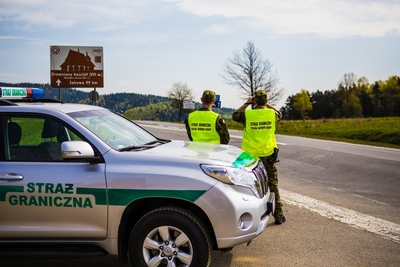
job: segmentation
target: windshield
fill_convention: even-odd
[[[108,110],[93,110],[91,111],[85,111],[70,113],[68,115],[75,119],[91,131],[110,146],[117,150],[123,150],[129,147],[138,147],[158,140],[152,135],[125,118]]]

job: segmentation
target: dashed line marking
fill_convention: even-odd
[[[329,187],[329,189],[337,191],[344,192],[343,190],[337,188],[331,187]]]

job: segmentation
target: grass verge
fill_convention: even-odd
[[[280,134],[297,136],[314,138],[326,140],[339,141],[369,145],[396,148],[400,149],[400,117],[388,117],[384,118],[366,118],[344,119],[331,119],[290,121],[286,120],[280,121],[277,125],[276,134]],[[243,126],[235,122],[226,122],[229,129],[243,130]]]

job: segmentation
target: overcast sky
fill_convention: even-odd
[[[286,93],[276,105],[281,108],[288,96],[298,93],[303,89],[313,92],[335,89],[345,73],[354,73],[358,78],[366,77],[370,83],[396,75],[400,77],[400,0],[187,0],[63,0],[0,0],[0,81],[14,83],[21,82],[50,83],[50,46],[102,46],[104,59],[104,87],[95,89],[101,94],[129,92],[164,96],[175,82],[186,83],[195,93],[195,101],[199,101],[203,90],[210,89],[220,94],[223,107],[238,108],[243,102],[237,89],[224,83],[221,77],[225,63],[236,52],[241,52],[248,42],[252,41],[263,57],[271,62],[279,78],[279,87],[284,89]],[[83,88],[79,90],[90,92],[93,88]]]

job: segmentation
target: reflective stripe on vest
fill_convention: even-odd
[[[242,149],[251,154],[258,156],[267,156],[271,155],[274,151],[272,150],[277,146],[277,142],[275,136],[275,114],[274,110],[266,108],[267,109],[253,109],[245,111],[246,123],[243,136],[242,143]]]
[[[211,143],[220,144],[220,137],[216,129],[216,121],[219,115],[212,111],[195,111],[190,113],[188,119],[189,124],[193,141],[200,142],[206,142]]]

